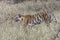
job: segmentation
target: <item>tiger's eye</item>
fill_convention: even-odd
[[[23,20],[23,18],[20,19]]]

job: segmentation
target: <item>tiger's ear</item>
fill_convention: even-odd
[[[21,17],[21,14],[18,14],[19,17]]]

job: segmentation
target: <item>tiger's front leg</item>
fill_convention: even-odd
[[[27,32],[27,28],[28,20],[26,19],[24,19],[22,23],[23,29],[23,31]]]

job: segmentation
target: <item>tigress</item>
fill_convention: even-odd
[[[18,18],[17,16],[15,20],[16,22],[20,21],[22,23],[24,27],[29,26],[33,27],[34,25],[41,24],[43,22],[44,22],[49,25],[52,21],[53,22],[57,23],[57,21],[54,15],[54,14],[49,13],[45,12],[41,12],[33,15],[24,15],[18,14]]]

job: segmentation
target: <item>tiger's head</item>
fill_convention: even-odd
[[[22,17],[21,19],[22,15],[20,14],[19,13],[15,19],[16,22],[20,21],[20,23],[23,19]]]

